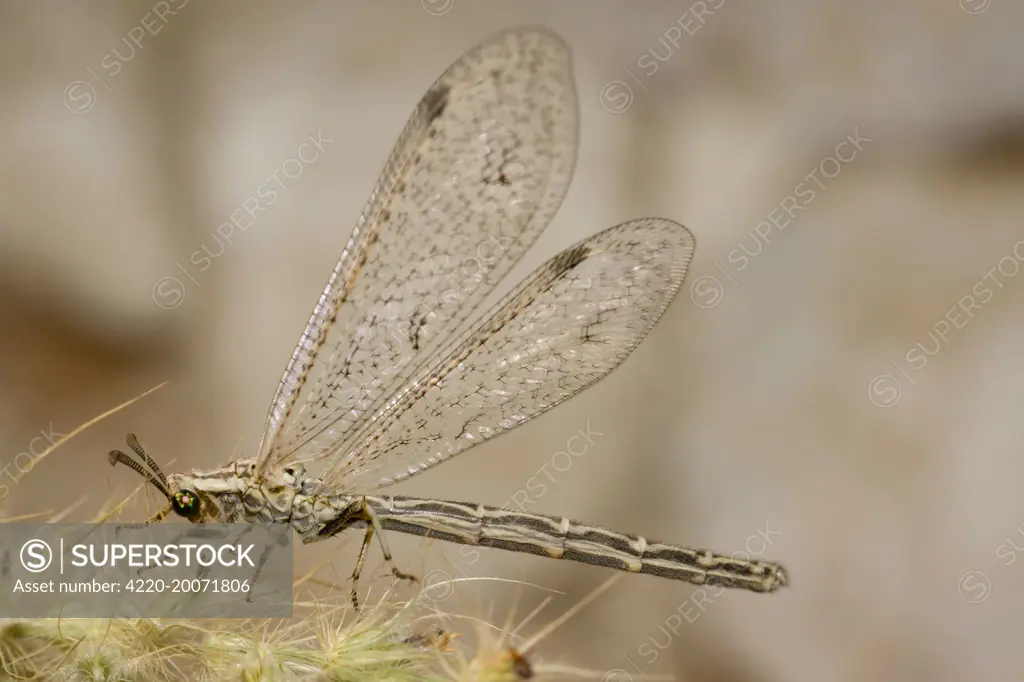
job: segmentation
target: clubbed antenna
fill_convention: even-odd
[[[117,450],[112,450],[108,455],[108,460],[112,466],[121,463],[133,469],[169,500],[173,499],[168,488],[164,481],[159,479],[152,473],[146,470],[139,461],[132,458],[124,452]]]
[[[142,458],[163,484],[165,489],[170,488],[167,478],[157,464],[146,452],[133,432],[126,435],[126,444],[141,458]]]

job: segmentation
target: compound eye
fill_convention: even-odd
[[[175,493],[173,497],[172,504],[174,511],[179,515],[186,518],[194,518],[200,513],[201,503],[199,497],[196,493],[188,489],[182,489]]]

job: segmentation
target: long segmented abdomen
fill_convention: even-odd
[[[396,496],[367,496],[366,503],[378,517],[383,529],[459,543],[534,554],[637,573],[649,574],[700,585],[717,585],[760,592],[771,592],[787,584],[787,576],[783,567],[775,563],[729,557],[703,550],[680,547],[577,522],[563,517],[548,516],[469,503]]]

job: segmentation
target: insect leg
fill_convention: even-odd
[[[368,548],[374,533],[374,529],[371,524],[366,530],[351,578],[351,592],[350,596],[354,607],[358,611],[359,607],[358,596],[358,582],[365,559]]]
[[[156,514],[141,526],[144,527],[162,521],[172,510],[172,506],[169,505]]]
[[[321,539],[332,536],[353,525],[353,521],[361,521],[366,523],[367,527],[352,576],[352,589],[351,596],[353,604],[358,608],[358,599],[357,592],[358,582],[371,540],[375,534],[381,547],[383,556],[395,578],[418,582],[418,577],[403,572],[396,567],[379,518],[364,498],[359,498],[341,509],[335,518],[325,524],[317,534],[316,539]]]
[[[316,539],[320,539],[336,535],[352,525],[353,521],[362,519],[365,506],[364,502],[360,500],[341,509],[337,516],[326,524],[317,534]],[[353,605],[358,612],[359,607],[358,594],[358,582],[366,556],[367,550],[373,536],[375,527],[371,519],[367,526],[351,578],[351,590],[350,597]]]
[[[275,549],[275,543],[268,542],[264,548],[258,560],[251,579],[251,587],[246,597],[246,601],[250,603],[254,603],[254,596],[256,593],[257,581],[262,571],[268,560],[270,553]],[[279,547],[286,545],[286,540],[283,538],[278,541],[276,546]]]
[[[362,511],[371,524],[371,528],[375,531],[385,560],[388,564],[394,577],[404,580],[408,580],[412,582],[418,582],[419,579],[414,575],[405,573],[399,570],[394,563],[390,549],[385,538],[383,529],[379,518],[370,506],[365,502],[365,498],[362,499]]]
[[[122,527],[115,530],[115,538],[120,530],[134,530],[144,528],[152,524],[160,522],[169,514],[173,507],[168,506],[146,521],[142,523],[134,524],[123,524]],[[147,570],[143,568],[136,572],[141,577],[142,571]]]

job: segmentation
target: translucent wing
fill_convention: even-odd
[[[541,232],[561,203],[573,170],[577,140],[577,105],[568,49],[558,37],[541,29],[523,28],[502,33],[462,55],[426,92],[406,125],[290,359],[272,403],[258,458],[259,470],[311,453],[333,452],[344,435],[360,429],[365,419],[414,373],[415,368],[453,334]]]
[[[681,285],[694,250],[694,240],[687,228],[668,220],[653,218],[627,222],[586,239],[548,261],[514,290],[478,323],[437,356],[435,362],[400,389],[360,430],[340,445],[338,456],[322,474],[325,483],[349,490],[369,489],[407,478],[532,418],[598,381],[623,361],[656,323]]]

